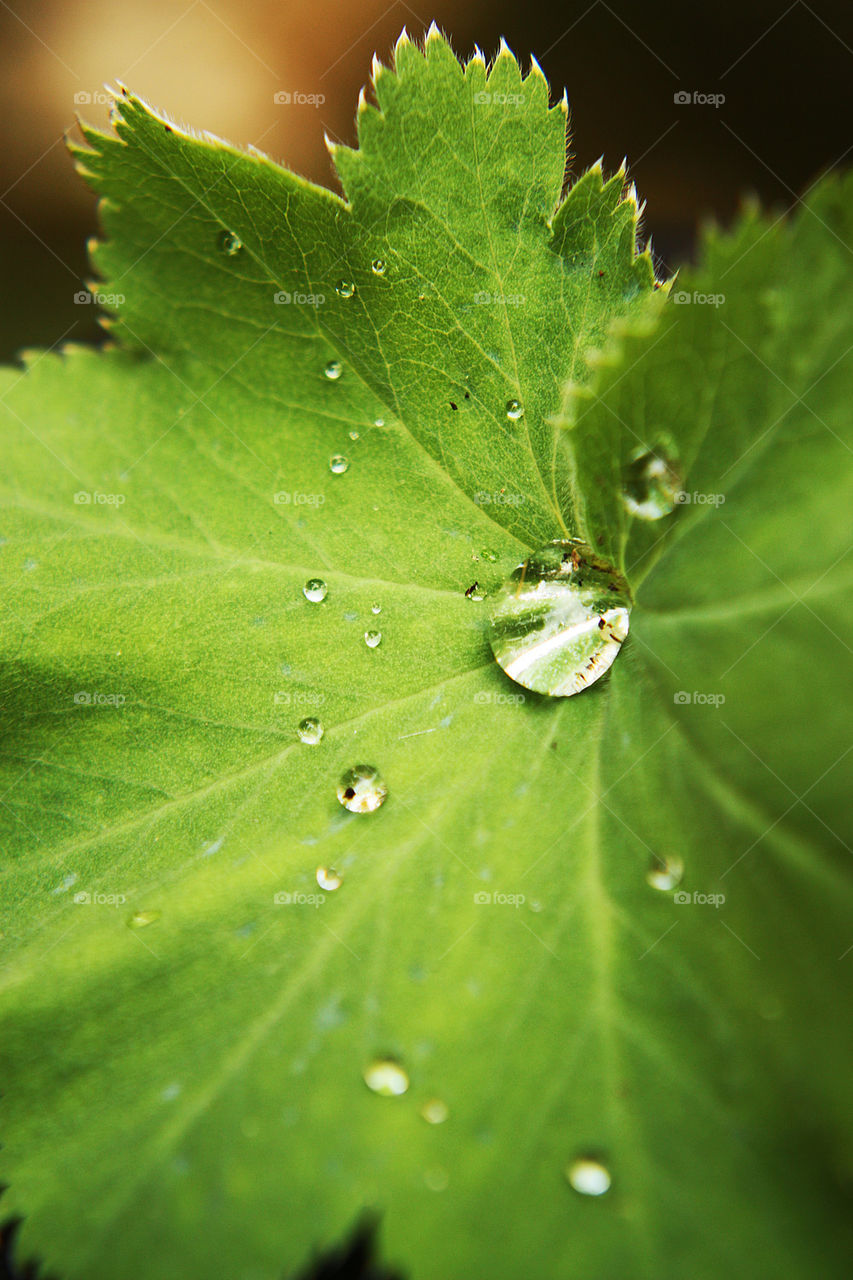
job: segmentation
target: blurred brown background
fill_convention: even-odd
[[[709,216],[728,221],[744,193],[755,192],[767,203],[786,209],[820,171],[853,161],[850,132],[853,73],[853,6],[846,0],[726,0],[689,6],[666,0],[512,4],[505,0],[432,0],[430,8],[382,0],[86,0],[4,1],[0,4],[0,105],[5,128],[0,170],[0,256],[3,283],[0,358],[7,359],[20,347],[100,338],[92,308],[73,303],[87,273],[86,242],[97,226],[93,198],[74,173],[62,141],[77,112],[97,124],[108,119],[103,83],[119,80],[177,118],[243,145],[251,142],[317,182],[334,183],[322,133],[352,143],[357,90],[368,78],[373,50],[386,62],[402,25],[419,38],[434,17],[463,57],[477,44],[492,57],[502,34],[525,65],[535,52],[557,98],[566,85],[573,115],[576,173],[602,154],[611,170],[627,155],[641,197],[648,200],[646,223],[664,268],[689,258],[698,221]],[[323,102],[283,105],[273,99],[279,91],[322,97]],[[673,101],[678,93],[726,96],[723,103]]]

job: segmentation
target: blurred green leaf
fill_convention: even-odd
[[[511,54],[462,67],[436,35],[423,53],[404,40],[359,114],[359,150],[334,149],[347,203],[254,156],[183,132],[128,95],[119,100],[115,137],[89,131],[79,164],[101,192],[107,241],[95,255],[120,345],[100,354],[76,348],[0,374],[5,455],[3,539],[4,1158],[9,1207],[27,1214],[23,1248],[86,1280],[158,1276],[272,1278],[346,1232],[365,1206],[382,1211],[385,1254],[416,1277],[783,1277],[842,1276],[850,1240],[850,1027],[827,1011],[851,972],[849,775],[850,597],[851,184],[823,183],[790,224],[747,214],[732,237],[713,236],[662,312],[648,255],[635,255],[636,202],[596,168],[577,181],[560,207],[566,124],[536,67],[524,80]],[[626,570],[636,598],[630,637],[606,681],[572,699],[523,698],[491,660],[484,603],[464,597],[474,579],[489,593],[530,548],[566,533],[582,533]],[[623,465],[665,435],[679,449],[689,500],[661,522],[629,521],[620,498]],[[379,768],[390,794],[377,813],[350,815],[335,798],[341,773],[360,762]],[[409,1090],[385,1099],[365,1087],[363,1070],[384,1055],[404,1064]],[[573,1191],[564,1172],[580,1156],[604,1162],[613,1185],[597,1199]],[[677,895],[646,881],[661,859],[684,861]],[[295,726],[310,714],[326,726],[318,746],[300,743]],[[308,603],[301,588],[313,576],[329,584],[323,603]],[[316,869],[335,867],[343,883],[323,891]]]

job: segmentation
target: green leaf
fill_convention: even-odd
[[[4,1158],[9,1207],[27,1215],[22,1244],[71,1277],[275,1277],[347,1231],[365,1205],[382,1211],[384,1251],[419,1280],[452,1276],[805,1277],[845,1274],[852,1119],[847,1079],[851,1031],[825,1009],[850,970],[848,723],[851,322],[851,183],[824,182],[790,224],[748,214],[731,237],[710,236],[700,269],[677,280],[690,305],[654,295],[650,256],[635,254],[637,203],[596,167],[562,195],[566,124],[536,67],[523,79],[510,52],[462,67],[435,33],[422,52],[403,39],[359,115],[359,151],[334,150],[346,202],[254,156],[181,131],[128,94],[119,100],[115,136],[89,131],[78,161],[103,196],[102,293],[115,296],[115,348],[29,357],[27,370],[0,373],[7,466],[3,483],[3,632]],[[606,680],[570,700],[525,695],[492,661],[483,603],[464,597],[474,579],[490,593],[529,548],[579,532],[625,569],[635,597],[630,636]],[[690,500],[661,522],[629,520],[620,499],[622,466],[665,434],[679,450]],[[335,795],[343,771],[362,762],[378,767],[390,794],[376,813],[348,814]],[[598,1199],[577,1194],[563,1171],[583,1155],[604,1161],[613,1185]],[[363,1070],[388,1054],[406,1067],[409,1091],[386,1099],[365,1087]],[[682,858],[688,904],[646,883],[650,861]],[[323,741],[305,746],[294,730],[307,714],[323,719]],[[312,576],[329,584],[320,605],[301,593]],[[321,891],[316,868],[337,868],[340,888]],[[448,1106],[443,1124],[422,1117],[431,1098]]]

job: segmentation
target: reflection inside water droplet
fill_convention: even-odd
[[[506,404],[506,415],[509,420],[516,421],[522,417],[524,411],[521,402],[516,399],[509,399]]]
[[[337,795],[341,804],[350,811],[356,813],[365,813],[375,811],[385,802],[388,793],[387,788],[374,765],[357,765],[343,773],[337,787]]]
[[[386,264],[384,260],[380,258],[377,258],[372,261],[371,268],[374,274],[379,276],[384,275],[386,268]]]
[[[668,441],[662,441],[653,449],[638,449],[623,469],[623,504],[630,515],[646,520],[656,520],[670,514],[678,502],[683,488],[684,476],[673,445]]]
[[[369,630],[364,633],[364,639],[367,647],[373,649],[380,645],[382,638],[382,633],[376,630]]]
[[[349,469],[349,462],[347,458],[339,454],[331,456],[329,463],[330,471],[334,474],[343,474]]]
[[[324,733],[324,728],[320,720],[314,717],[308,717],[299,722],[297,729],[297,734],[299,739],[303,744],[310,745],[317,745],[322,740]]]
[[[447,1120],[449,1114],[449,1110],[446,1103],[442,1100],[437,1098],[432,1098],[423,1104],[420,1114],[427,1123],[435,1125],[443,1123]]]
[[[382,1096],[388,1097],[399,1096],[405,1093],[409,1087],[409,1077],[403,1067],[396,1061],[390,1058],[380,1058],[375,1060],[366,1067],[363,1073],[363,1077],[368,1087],[374,1092]]]
[[[243,244],[239,236],[234,232],[230,230],[224,230],[219,234],[218,244],[221,251],[227,256],[234,257],[243,249]]]
[[[652,887],[661,891],[669,891],[677,887],[681,881],[684,869],[682,860],[675,856],[653,856],[646,874],[647,883]]]
[[[323,889],[331,892],[337,890],[340,886],[342,882],[342,877],[332,868],[326,868],[321,866],[317,868],[316,875],[316,879],[319,886]]]
[[[553,696],[568,696],[588,688],[610,668],[628,633],[631,603],[627,581],[580,539],[550,542],[513,571],[496,596],[490,619],[490,643],[497,662],[509,677],[526,689]]]
[[[569,1183],[575,1191],[582,1195],[599,1196],[607,1192],[611,1185],[611,1176],[606,1167],[596,1159],[589,1157],[575,1159],[565,1170],[565,1175]]]
[[[127,923],[128,927],[136,929],[144,928],[158,921],[161,915],[160,911],[153,910],[135,912],[128,918]]]
[[[330,360],[324,368],[324,374],[327,379],[332,380],[340,379],[343,369],[342,363],[338,360]]]
[[[340,280],[335,286],[337,294],[343,298],[348,299],[354,295],[356,288],[354,282],[347,280]]]
[[[312,603],[317,603],[321,602],[326,598],[328,591],[327,583],[323,580],[314,578],[307,581],[303,587],[303,593],[306,599]]]

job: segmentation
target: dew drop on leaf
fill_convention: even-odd
[[[384,426],[384,418],[380,416],[377,416],[374,421],[374,425],[380,428]]]
[[[374,766],[361,764],[353,767],[343,774],[337,786],[337,795],[341,804],[350,811],[356,813],[366,813],[375,811],[385,802],[388,793],[387,787]]]
[[[522,404],[518,400],[513,398],[507,401],[506,406],[506,415],[509,420],[516,421],[522,417],[524,412]]]
[[[160,918],[161,912],[154,910],[134,912],[128,919],[127,922],[128,927],[135,929],[140,929],[148,926],[158,921]]]
[[[607,1168],[599,1160],[589,1157],[580,1157],[565,1168],[565,1175],[572,1188],[581,1195],[599,1196],[607,1192],[611,1185],[611,1176]]]
[[[480,552],[480,558],[494,564],[498,558],[497,553],[490,549],[485,549]]]
[[[623,482],[622,497],[624,506],[630,515],[645,520],[657,520],[670,514],[679,501],[684,481],[683,472],[673,447],[662,442],[653,449],[644,448],[635,452],[623,470]]]
[[[368,1087],[374,1092],[385,1097],[401,1096],[409,1089],[409,1077],[404,1068],[396,1061],[390,1058],[379,1058],[368,1064],[363,1073],[363,1077]]]
[[[352,297],[356,290],[355,284],[349,280],[340,280],[335,286],[337,294],[343,298],[348,299]]]
[[[243,247],[243,243],[237,234],[230,230],[225,230],[220,233],[218,243],[220,249],[226,256],[233,257],[240,253]]]
[[[303,593],[306,599],[312,603],[320,603],[326,598],[328,591],[328,587],[325,581],[321,579],[313,578],[306,581],[303,589]]]
[[[331,360],[326,365],[324,369],[324,374],[326,378],[333,381],[340,378],[343,370],[342,363],[338,360]]]
[[[437,1098],[431,1098],[422,1105],[420,1113],[423,1119],[428,1123],[434,1125],[440,1124],[446,1121],[449,1114],[449,1110],[446,1103],[442,1100]]]
[[[316,879],[320,888],[331,892],[337,890],[340,886],[342,882],[342,877],[332,868],[328,868],[320,866],[316,871]]]
[[[490,617],[489,639],[495,658],[506,674],[524,688],[553,696],[569,696],[588,688],[610,668],[628,633],[631,602],[627,581],[580,539],[550,542],[515,569],[497,593]]]
[[[662,891],[669,891],[675,889],[681,881],[683,874],[683,863],[681,859],[675,856],[653,856],[646,874],[647,883],[653,888]]]
[[[384,260],[380,258],[377,258],[372,261],[371,268],[373,273],[378,276],[384,275],[386,270],[386,264]]]
[[[369,630],[364,633],[364,639],[367,647],[373,649],[379,646],[382,638],[381,632],[374,630]]]
[[[310,745],[317,745],[322,740],[324,733],[324,727],[321,721],[314,717],[307,717],[302,720],[297,727],[297,734],[299,739],[303,744]]]
[[[349,462],[347,458],[339,454],[331,456],[329,463],[330,471],[334,474],[343,474],[349,469]]]
[[[350,438],[353,442],[360,440],[360,434],[357,430],[352,430],[348,433]]]
[[[381,603],[376,602],[371,605],[371,613],[378,616],[381,612]]]

